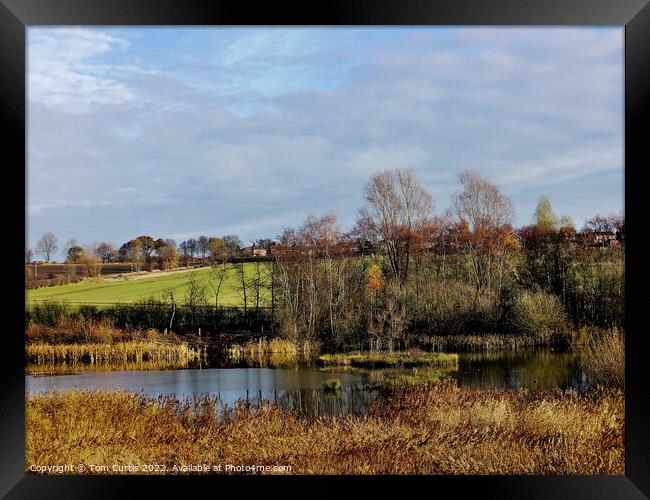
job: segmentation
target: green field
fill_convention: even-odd
[[[214,293],[210,283],[217,285],[216,279],[212,275],[212,269],[202,269],[194,271],[184,271],[166,275],[135,279],[126,278],[118,281],[95,281],[41,288],[27,291],[27,302],[48,301],[65,301],[71,304],[93,304],[132,303],[151,298],[169,301],[169,291],[174,290],[175,300],[180,303],[184,301],[189,289],[189,276],[191,272],[196,273],[199,283],[205,287],[206,300],[208,304],[214,304]],[[239,284],[236,274],[235,269],[231,267],[221,287],[219,298],[219,305],[226,306],[241,306],[243,302],[239,290]],[[252,283],[256,276],[255,263],[245,263],[245,271],[248,282]],[[254,290],[251,286],[248,292],[248,306],[254,305]],[[268,292],[262,288],[261,297],[261,305],[266,305]],[[265,264],[261,264],[261,274],[265,275],[267,268]]]

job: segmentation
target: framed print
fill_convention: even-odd
[[[4,315],[17,325],[7,328],[3,384],[1,492],[9,498],[113,497],[130,493],[135,484],[187,494],[187,480],[206,487],[292,488],[297,481],[308,495],[319,491],[314,482],[327,481],[332,492],[356,481],[366,490],[411,481],[440,493],[508,498],[646,498],[650,493],[649,449],[641,325],[644,291],[642,165],[649,163],[643,126],[648,117],[650,74],[650,8],[644,0],[545,2],[486,1],[331,2],[316,9],[254,7],[228,2],[109,2],[1,0],[2,106],[7,133],[10,240],[7,245],[11,284]],[[25,218],[12,216],[22,206]]]

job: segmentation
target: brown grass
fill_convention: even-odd
[[[227,354],[230,362],[245,364],[249,366],[264,367],[278,367],[294,365],[300,359],[309,355],[310,353],[318,351],[319,346],[308,341],[300,343],[279,339],[271,339],[261,338],[257,340],[252,340],[243,344],[234,344],[228,347]]]
[[[79,364],[83,363],[96,364],[117,364],[133,362],[138,363],[149,361],[178,361],[187,362],[201,358],[201,351],[190,347],[185,343],[153,341],[124,341],[126,342],[104,343],[54,344],[39,342],[31,343],[26,345],[26,357],[29,362],[42,365],[56,363]]]
[[[605,385],[613,385],[619,387],[624,387],[625,381],[625,345],[623,333],[617,329],[600,332],[589,339],[583,347],[579,348],[579,362],[592,382]]]
[[[177,401],[171,398],[152,399],[135,393],[74,391],[32,395],[27,398],[26,415],[27,422],[26,465],[61,464],[113,465],[118,464],[163,464],[169,472],[174,465],[217,464],[290,465],[292,473],[391,474],[624,474],[624,401],[622,392],[614,389],[600,389],[584,396],[572,392],[549,391],[531,394],[524,391],[461,389],[451,382],[401,387],[390,400],[380,400],[363,416],[304,418],[269,403],[253,406],[249,411],[243,402],[225,411],[223,418],[217,416],[217,402],[213,399]]]

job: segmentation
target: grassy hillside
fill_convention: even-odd
[[[166,275],[135,279],[125,279],[117,281],[100,281],[88,282],[43,288],[27,291],[27,302],[48,300],[53,301],[66,301],[72,304],[130,303],[153,297],[159,299],[168,300],[170,290],[174,290],[175,299],[179,302],[184,301],[188,292],[190,272],[195,272],[200,284],[205,287],[205,293],[208,304],[214,304],[214,293],[210,283],[216,284],[216,280],[212,274],[211,269],[202,269],[194,271],[180,272]],[[230,267],[226,280],[222,284],[219,300],[219,305],[241,306],[242,301],[235,269]],[[248,282],[252,282],[256,276],[255,263],[245,263],[245,270]],[[254,304],[254,289],[249,289],[249,306]],[[263,280],[268,268],[263,262],[260,266]],[[262,290],[262,304],[268,295],[266,291]]]

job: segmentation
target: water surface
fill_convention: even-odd
[[[458,368],[436,371],[420,369],[412,370],[370,370],[322,368],[309,361],[277,368],[261,367],[197,368],[169,370],[82,371],[57,375],[26,375],[27,392],[74,389],[119,389],[135,391],[149,396],[174,395],[179,398],[209,395],[218,398],[222,405],[233,405],[239,398],[252,402],[267,399],[276,401],[288,409],[296,409],[309,414],[323,414],[336,415],[361,412],[379,393],[377,386],[386,379],[406,375],[413,377],[425,375],[429,378],[452,378],[460,385],[478,388],[524,388],[534,391],[553,388],[583,390],[587,380],[578,366],[576,355],[546,349],[473,353],[459,353]],[[340,379],[342,389],[334,395],[323,390],[324,381],[333,378]]]

